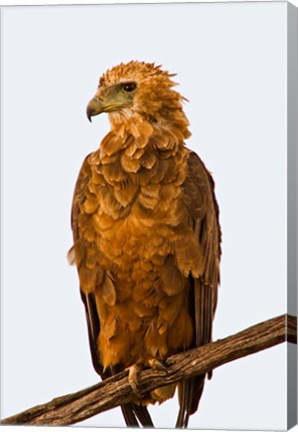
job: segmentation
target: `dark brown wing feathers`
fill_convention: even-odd
[[[86,294],[81,291],[81,297],[83,302],[85,306],[85,310],[87,323],[89,342],[90,349],[91,353],[92,363],[95,370],[101,377],[104,377],[103,368],[100,363],[98,359],[97,343],[96,343],[100,330],[100,326],[98,316],[94,299],[93,294]]]
[[[195,336],[193,342],[193,347],[197,347],[209,343],[212,337],[212,323],[216,307],[217,299],[217,290],[220,279],[219,270],[219,264],[221,252],[220,246],[221,236],[219,221],[219,211],[214,192],[214,183],[211,176],[198,156],[191,151],[188,163],[188,175],[183,187],[184,201],[192,218],[194,229],[197,235],[198,240],[202,247],[205,262],[203,275],[198,279],[192,279],[193,293],[193,302],[190,308],[195,326]],[[187,427],[189,416],[197,410],[200,398],[204,387],[205,375],[201,375],[185,381],[179,386],[179,391],[180,409],[177,420],[176,427]]]

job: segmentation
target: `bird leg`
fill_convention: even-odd
[[[141,369],[140,365],[136,364],[133,364],[133,365],[127,368],[128,372],[128,381],[132,389],[137,396],[139,396],[139,393],[137,388],[138,378],[138,374],[141,370]]]
[[[139,372],[143,369],[141,365],[141,364],[136,363],[125,369],[128,370],[128,381],[132,389],[137,396],[139,396],[139,392],[137,387],[138,383],[138,376]],[[155,358],[149,358],[147,362],[147,363],[151,369],[156,370],[164,372],[169,373],[169,372],[165,365],[159,360]]]
[[[175,391],[176,385],[177,384],[171,384],[160,388],[155,389],[149,393],[152,399],[152,400],[161,403],[166,400],[173,397]],[[149,366],[154,370],[160,371],[169,374],[169,371],[167,367],[159,360],[155,358],[152,358],[148,360],[148,362]]]

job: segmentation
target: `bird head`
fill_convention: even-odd
[[[90,121],[92,117],[104,112],[109,113],[111,122],[117,119],[132,118],[140,115],[147,120],[154,122],[158,122],[165,118],[169,120],[170,117],[179,114],[184,116],[181,103],[184,98],[172,88],[177,84],[170,79],[175,75],[161,69],[161,66],[157,66],[153,63],[149,63],[134,61],[128,63],[116,66],[109,70],[100,78],[98,89],[96,93],[87,106],[87,116]]]

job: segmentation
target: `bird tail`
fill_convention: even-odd
[[[196,377],[184,380],[178,384],[178,389],[179,401],[180,407],[176,423],[176,428],[187,428],[190,415],[191,415],[197,411],[199,402],[203,391],[205,379],[205,374]]]
[[[121,409],[127,426],[140,427],[140,425],[144,427],[149,427],[154,428],[154,424],[153,423],[150,415],[148,411],[147,407],[139,405],[136,404],[131,402],[131,403],[123,405],[121,405]]]

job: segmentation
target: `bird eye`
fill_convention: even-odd
[[[127,82],[122,85],[123,90],[126,92],[131,92],[136,89],[137,86],[135,82]]]

